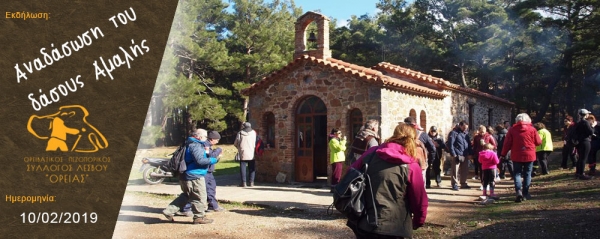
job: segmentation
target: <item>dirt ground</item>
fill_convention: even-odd
[[[595,238],[600,232],[600,228],[597,224],[600,220],[600,179],[587,181],[573,180],[573,171],[557,170],[560,159],[560,152],[556,152],[551,155],[551,174],[534,178],[531,191],[534,199],[521,203],[514,203],[514,189],[512,180],[506,180],[499,183],[496,191],[502,198],[491,205],[480,205],[476,198],[482,192],[476,189],[477,181],[469,179],[469,183],[474,189],[456,192],[449,189],[448,177],[443,178],[442,188],[428,190],[430,201],[426,225],[415,232],[415,238]],[[330,216],[324,211],[307,211],[295,209],[282,210],[237,204],[220,203],[229,211],[208,213],[208,217],[215,220],[214,224],[202,225],[193,225],[191,217],[176,217],[176,223],[167,223],[160,212],[174,197],[161,196],[144,193],[126,192],[118,221],[114,233],[114,238],[271,238],[354,238],[351,230],[346,227],[344,218],[337,212]]]

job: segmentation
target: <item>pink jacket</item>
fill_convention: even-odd
[[[483,170],[488,169],[495,169],[497,168],[497,164],[499,164],[499,159],[497,156],[496,152],[495,152],[491,150],[484,150],[479,152],[479,157],[478,159],[481,164]]]

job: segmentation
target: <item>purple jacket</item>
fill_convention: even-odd
[[[406,201],[409,206],[410,212],[413,213],[413,227],[421,227],[425,222],[428,205],[428,200],[424,185],[422,171],[416,159],[407,154],[404,147],[402,145],[395,143],[385,143],[378,147],[373,147],[367,150],[357,161],[353,163],[351,167],[359,169],[362,166],[364,158],[375,151],[377,156],[381,159],[389,163],[398,164],[408,164],[409,168],[408,183],[405,194],[406,196]]]

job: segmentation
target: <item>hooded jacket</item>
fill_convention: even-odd
[[[482,150],[484,151],[480,151],[478,155],[478,159],[481,164],[481,166],[483,170],[490,169],[495,169],[497,168],[497,164],[499,164],[499,160],[497,155],[495,151],[489,150]]]
[[[252,130],[248,132],[244,131],[246,130],[241,130],[237,135],[235,141],[234,140],[234,145],[238,150],[238,152],[240,156],[240,160],[245,161],[253,160],[255,155],[255,149],[257,137],[256,131]]]
[[[363,162],[370,160],[367,172],[371,180],[371,185],[375,198],[375,207],[378,213],[378,227],[374,229],[369,227],[365,217],[358,222],[358,227],[362,230],[382,235],[388,235],[406,237],[412,237],[413,228],[421,227],[425,223],[428,205],[428,200],[424,185],[421,169],[415,159],[406,153],[405,149],[402,145],[395,143],[385,143],[380,146],[371,148],[350,167],[357,168],[362,168]],[[372,203],[367,196],[366,210],[373,210]],[[371,159],[372,153],[376,154]]]
[[[542,143],[541,139],[537,131],[530,122],[526,122],[520,121],[514,125],[509,129],[505,139],[504,144],[502,150],[501,156],[506,156],[507,152],[511,149],[511,155],[510,157],[512,161],[524,163],[525,162],[532,162],[536,160],[536,147]]]
[[[210,166],[217,163],[217,159],[213,157],[209,157],[205,149],[205,142],[200,140],[193,137],[189,137],[186,141],[186,145],[185,160],[187,168],[185,173],[181,175],[181,179],[188,181],[197,179],[206,175]]]
[[[330,155],[330,164],[341,162],[345,162],[345,155],[346,145],[347,141],[344,139],[339,139],[335,137],[331,138],[328,145],[329,145]]]

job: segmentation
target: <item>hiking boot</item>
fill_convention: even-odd
[[[174,215],[170,215],[166,214],[163,213],[163,214],[169,223],[170,222],[174,222]]]
[[[197,218],[193,220],[193,224],[209,224],[213,222],[214,221],[213,219],[209,219],[205,217],[199,217],[201,218]]]

